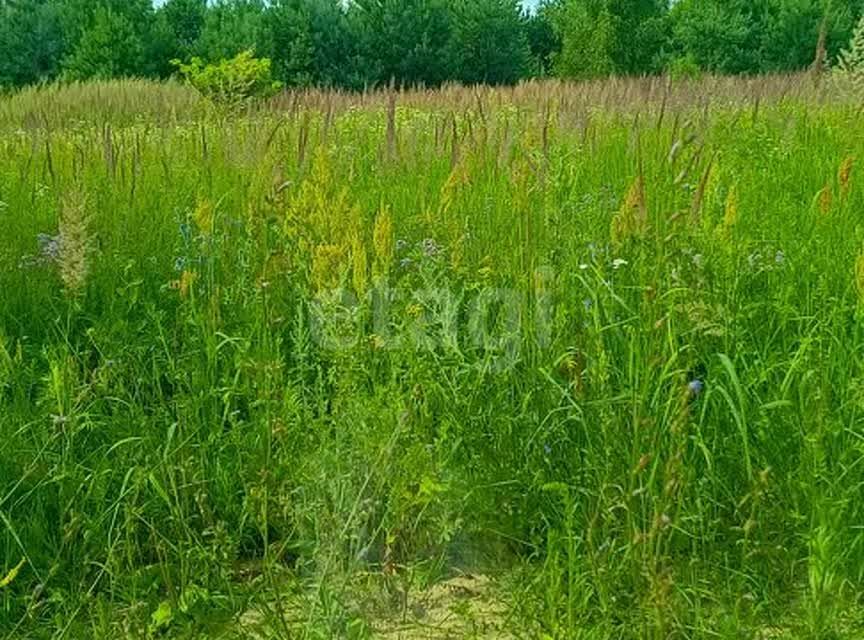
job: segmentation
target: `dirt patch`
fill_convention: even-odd
[[[376,637],[389,640],[413,640],[426,639],[435,640],[477,638],[502,640],[516,637],[507,631],[507,606],[496,596],[492,581],[487,576],[464,574],[438,583],[426,590],[409,597],[404,612],[396,619],[376,621],[373,625]]]
[[[346,599],[345,616],[336,623],[359,631],[358,637],[392,640],[508,640],[518,638],[514,623],[510,618],[510,609],[501,596],[501,587],[486,575],[463,573],[438,582],[424,589],[412,589],[407,595],[382,586],[381,581],[354,585],[353,596]],[[311,613],[309,604],[300,593],[295,593],[280,600],[284,624],[280,623],[271,602],[270,611],[266,612],[259,607],[249,609],[240,616],[226,638],[248,640],[272,640],[286,636],[285,624],[292,633],[311,626],[317,629],[316,622],[308,620]],[[324,625],[329,623],[322,619],[318,622]]]

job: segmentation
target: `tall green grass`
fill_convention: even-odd
[[[0,590],[0,627],[7,637],[251,637],[250,619],[265,637],[373,637],[382,618],[412,619],[411,597],[459,571],[490,575],[507,610],[496,623],[517,638],[859,638],[864,557],[864,276],[862,270],[864,183],[854,159],[864,157],[860,109],[794,77],[672,85],[655,80],[401,94],[294,94],[229,118],[176,86],[128,83],[43,89],[6,98],[0,106],[0,575],[21,564]]]

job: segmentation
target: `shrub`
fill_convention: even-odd
[[[702,75],[702,70],[691,52],[686,55],[676,58],[669,63],[667,67],[667,72],[673,80],[694,80],[699,79]]]
[[[175,59],[171,63],[177,67],[181,76],[200,93],[217,104],[232,107],[240,106],[254,99],[270,97],[281,89],[282,84],[273,80],[271,70],[271,60],[266,58],[256,58],[252,50],[247,50],[230,59],[223,59],[217,64],[205,64],[199,57],[193,57],[188,64]]]

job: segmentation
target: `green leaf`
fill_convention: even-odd
[[[167,628],[172,624],[174,617],[174,612],[172,606],[169,601],[166,600],[161,602],[157,609],[152,613],[150,628],[151,632],[162,630]]]

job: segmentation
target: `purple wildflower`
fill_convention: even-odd
[[[37,239],[39,246],[40,257],[47,261],[55,261],[60,258],[61,250],[61,236],[53,236],[43,233],[37,234]]]
[[[441,247],[437,244],[435,240],[431,238],[427,238],[419,243],[424,255],[429,258],[437,257],[441,250]]]

